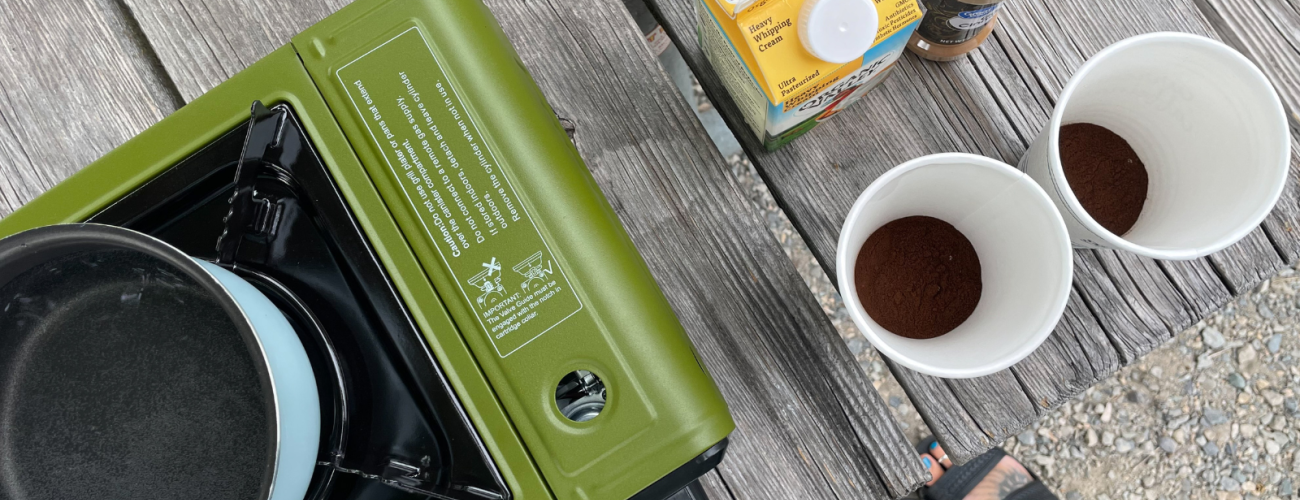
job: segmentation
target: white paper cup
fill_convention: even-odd
[[[1072,281],[1072,252],[1067,232],[1054,204],[1037,184],[1021,172],[997,160],[968,154],[946,153],[917,158],[892,169],[873,182],[855,202],[841,230],[836,260],[839,288],[851,317],[864,335],[880,352],[902,365],[922,373],[947,378],[968,378],[986,375],[1007,368],[1030,354],[1054,330],[1068,299]],[[938,338],[920,340],[901,337],[883,328],[866,313],[858,296],[854,270],[859,251],[868,237],[884,224],[900,218],[918,215],[935,217],[953,225],[970,240],[979,257],[982,276],[982,296],[972,315],[956,329]]]
[[[1236,243],[1261,223],[1279,198],[1287,178],[1290,145],[1286,117],[1280,99],[1261,71],[1241,54],[1219,42],[1186,33],[1153,33],[1125,39],[1097,53],[1076,72],[1061,94],[1049,123],[1020,162],[1021,167],[1044,187],[1060,210],[1075,246],[1119,249],[1158,259],[1185,260],[1204,256]],[[1134,226],[1122,237],[1103,228],[1083,209],[1064,176],[1058,151],[1060,126],[1085,122],[1106,127],[1128,141],[1145,165],[1149,177],[1147,201]]]

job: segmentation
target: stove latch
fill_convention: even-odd
[[[416,491],[421,491],[425,490],[425,486],[427,474],[422,467],[411,464],[395,459],[390,459],[381,476],[386,481],[396,486],[407,488]]]
[[[258,100],[252,104],[250,121],[236,172],[235,190],[229,201],[230,208],[225,219],[225,228],[217,243],[218,263],[233,265],[243,238],[250,233],[250,225],[253,234],[272,232],[279,216],[279,207],[271,200],[259,196],[256,190],[256,183],[260,172],[281,152],[283,136],[287,119],[287,111],[282,109],[269,109]]]
[[[390,458],[381,476],[381,480],[391,486],[414,493],[430,495],[436,498],[450,498],[434,492],[435,487],[428,471],[430,465],[428,456],[421,460],[421,465],[414,465],[405,460]],[[451,489],[461,491],[482,498],[490,500],[502,500],[502,496],[496,493],[471,486],[465,487],[460,487],[453,485]]]
[[[250,228],[253,234],[265,236],[273,236],[278,228],[281,216],[284,207],[272,199],[267,197],[263,197],[258,191],[254,190],[252,194],[251,202],[253,203],[253,215]]]

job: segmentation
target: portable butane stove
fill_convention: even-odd
[[[321,447],[309,498],[602,499],[665,498],[718,463],[734,423],[667,302],[547,104],[486,7],[462,0],[360,0],[303,32],[282,47],[1,221],[0,237],[42,225],[86,221],[123,226],[153,235],[199,258],[216,259],[228,213],[238,223],[225,237],[236,269],[280,306],[298,331],[312,361],[322,405]]]

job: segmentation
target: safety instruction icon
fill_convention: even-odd
[[[501,265],[494,256],[489,263],[483,263],[484,270],[476,274],[467,281],[470,285],[480,289],[481,293],[476,300],[478,306],[483,307],[493,305],[504,297],[505,288],[501,283]]]
[[[513,270],[524,277],[524,281],[521,287],[523,291],[528,292],[546,283],[547,276],[553,274],[553,270],[549,260],[543,268],[543,255],[540,250],[528,258],[512,267]]]

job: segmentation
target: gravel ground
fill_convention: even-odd
[[[1296,359],[1300,352],[1296,337],[1297,298],[1300,276],[1288,271],[1232,303],[1147,356],[1094,387],[1006,443],[1006,448],[1045,475],[1048,483],[1069,499],[1294,498],[1300,458],[1296,443],[1297,400],[1293,388],[1300,380]]]
[[[1300,275],[1289,269],[1251,293],[1235,301],[1134,364],[1094,386],[1003,445],[1042,477],[1064,500],[1247,499],[1297,498],[1300,464],[1296,427],[1299,414],[1294,389],[1300,382],[1300,342],[1295,335],[1300,318]],[[746,159],[739,154],[728,159],[734,175],[747,192],[882,396],[886,399],[908,436],[915,442],[927,433],[926,427],[896,381],[850,320],[834,287]]]

